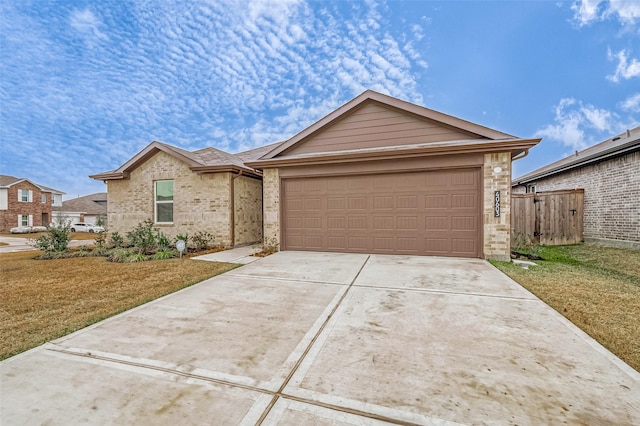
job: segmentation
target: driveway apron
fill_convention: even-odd
[[[640,375],[527,291],[483,260],[303,252],[279,252],[102,322],[0,363],[0,424],[330,424],[334,425],[385,424],[640,424]]]

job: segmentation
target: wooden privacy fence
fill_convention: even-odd
[[[512,242],[518,241],[523,238],[527,238],[533,243],[543,245],[556,245],[575,244],[581,242],[583,237],[583,213],[584,189],[576,189],[522,194],[512,194],[511,201],[511,224]]]

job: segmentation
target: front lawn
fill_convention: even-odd
[[[237,265],[186,259],[175,259],[137,263],[110,263],[103,257],[91,257],[48,260],[33,260],[40,252],[25,252],[0,254],[0,355],[0,359],[4,359],[139,305],[232,269]]]
[[[495,266],[563,315],[636,370],[640,371],[640,251],[606,247],[588,244],[540,247],[539,253],[544,260],[534,261],[540,266],[533,266],[526,270],[512,263],[500,262],[492,262]]]

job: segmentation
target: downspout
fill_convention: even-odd
[[[243,175],[243,170],[239,170],[237,175],[231,176],[230,187],[230,207],[231,209],[230,213],[231,219],[231,248],[235,247],[235,185],[234,183],[236,179]]]

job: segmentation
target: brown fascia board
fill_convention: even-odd
[[[203,166],[202,164],[197,162],[181,153],[169,145],[157,141],[153,141],[115,171],[120,173],[127,172],[136,167],[140,164],[146,161],[159,151],[165,152],[167,154],[177,158],[189,165],[191,167]]]
[[[221,165],[219,166],[207,166],[191,167],[190,169],[195,172],[204,174],[205,173],[216,173],[225,172],[236,173],[240,175],[247,176],[255,178],[262,178],[262,174],[260,171],[249,168],[244,168],[233,165]]]
[[[418,146],[407,146],[400,148],[391,148],[328,152],[286,157],[280,157],[245,163],[250,167],[258,169],[317,164],[326,164],[375,160],[397,159],[411,157],[474,153],[511,152],[512,158],[528,150],[539,143],[542,139],[511,139],[507,140],[485,140],[453,141],[459,143],[431,143]]]
[[[412,113],[424,118],[430,119],[471,133],[491,139],[512,139],[514,136],[485,127],[471,122],[424,107],[370,90],[367,90],[355,98],[335,110],[264,155],[261,159],[271,159],[295,145],[307,137],[315,133],[336,120],[354,111],[364,103],[368,101],[375,101],[396,109]]]
[[[627,143],[610,148],[576,160],[571,162],[561,164],[555,167],[547,168],[548,166],[542,168],[524,175],[512,181],[512,186],[522,185],[557,174],[562,173],[577,168],[583,167],[587,165],[623,155],[640,149],[640,139],[635,139]]]
[[[241,168],[237,166],[226,166],[205,166],[189,167],[192,171],[200,174],[209,173],[218,173],[225,172],[236,173],[255,178],[262,178],[262,175],[259,171],[247,168]],[[126,172],[122,173],[113,171],[115,172],[107,172],[88,176],[93,179],[105,181],[110,180],[120,180],[129,178],[129,173]]]

